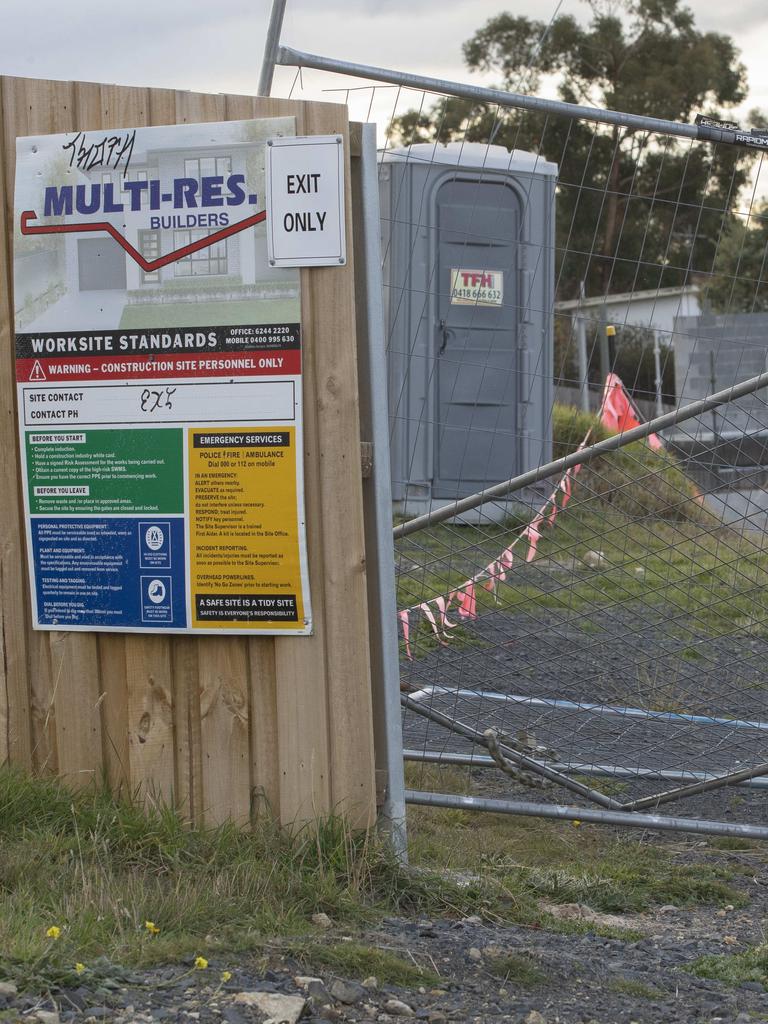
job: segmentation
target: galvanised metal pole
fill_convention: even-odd
[[[538,698],[526,695],[508,694],[495,691],[470,690],[465,688],[453,689],[437,686],[428,686],[408,694],[409,700],[415,703],[437,696],[448,695],[453,698],[482,701],[492,701],[522,706],[528,709],[536,707],[619,716],[623,718],[636,718],[665,723],[689,723],[707,726],[720,726],[732,729],[751,729],[768,732],[768,721],[758,719],[746,720],[677,712],[657,711],[629,706],[603,704],[554,698]]]
[[[376,646],[380,659],[377,700],[379,719],[375,724],[376,738],[386,766],[387,782],[381,813],[382,824],[399,859],[407,860],[404,766],[400,693],[399,643],[397,621],[395,557],[391,523],[392,500],[390,467],[386,348],[384,321],[376,125],[363,123],[362,128],[359,178],[366,323],[366,359],[361,361],[361,372],[365,372],[368,398],[364,412],[373,445],[373,460],[370,484],[373,492],[368,514],[373,520],[374,540],[376,552],[376,602],[379,635]]]
[[[276,63],[287,66],[311,68],[400,86],[417,90],[545,113],[619,126],[638,131],[648,131],[701,141],[724,143],[763,149],[768,148],[768,134],[754,134],[711,127],[707,125],[688,125],[668,120],[592,107],[466,84],[329,58],[296,50],[289,47],[279,47]]]
[[[628,812],[558,805],[530,803],[406,790],[405,797],[407,803],[417,805],[557,819],[574,822],[625,826],[668,831],[678,831],[700,834],[723,835],[768,840],[768,827],[733,823]]]
[[[690,782],[695,781],[707,782],[716,778],[712,773],[696,771],[635,768],[627,768],[622,766],[573,762],[567,763],[552,762],[550,766],[561,772],[594,777],[654,781]],[[465,754],[450,752],[409,749],[404,749],[403,754],[404,760],[410,762],[499,769],[497,762],[488,755],[472,753]],[[759,777],[732,783],[740,788],[768,789],[768,778]]]
[[[579,296],[580,302],[574,319],[575,325],[577,346],[579,382],[582,412],[590,413],[589,397],[589,362],[587,353],[586,322],[582,305],[585,299],[585,283],[582,279],[579,288]]]
[[[269,96],[271,92],[275,66],[277,62],[281,31],[287,0],[273,0],[269,25],[268,27],[258,88],[258,96]]]
[[[543,479],[563,473],[572,466],[585,464],[602,455],[697,416],[768,386],[768,371],[746,381],[651,420],[632,429],[613,436],[476,493],[424,514],[394,528],[393,537],[398,539],[476,508],[483,504],[505,497]]]

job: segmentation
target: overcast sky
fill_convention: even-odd
[[[112,4],[99,0],[0,0],[0,74],[98,81],[132,85],[165,86],[215,92],[256,92],[270,0],[230,0],[213,4],[206,0],[141,0]],[[489,17],[504,10],[548,20],[557,7],[557,0],[365,0],[289,0],[282,41],[296,48],[348,60],[463,80],[476,80],[462,67],[461,44]],[[749,69],[750,95],[745,107],[768,106],[768,5],[765,0],[738,0],[728,5],[721,0],[690,0],[699,28],[732,34]],[[562,0],[559,10],[586,19],[589,10],[580,0]],[[333,84],[324,76],[306,74],[303,96]],[[273,93],[287,96],[294,72],[280,68]],[[374,113],[382,118],[382,102],[377,102]]]

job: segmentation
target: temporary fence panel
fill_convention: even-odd
[[[321,88],[343,96],[357,117],[384,111],[382,166],[417,164],[425,181],[444,171],[446,147],[486,154],[494,174],[501,144],[511,165],[521,158],[558,167],[550,215],[555,224],[554,297],[503,294],[515,322],[554,316],[556,384],[582,392],[586,359],[597,415],[555,403],[535,435],[543,464],[524,472],[511,449],[495,484],[478,486],[474,468],[460,462],[449,493],[435,469],[419,478],[428,499],[416,517],[404,506],[395,528],[404,730],[414,803],[657,828],[768,838],[761,809],[767,774],[768,688],[763,670],[768,649],[768,502],[765,497],[766,349],[755,313],[765,303],[763,271],[740,261],[751,231],[764,225],[759,175],[768,136],[710,124],[689,125],[369,67],[280,47],[275,60],[296,69],[291,95]],[[439,314],[400,323],[390,316],[390,359],[399,366],[394,381],[405,393],[412,380],[417,399],[400,405],[390,396],[396,499],[403,471],[423,455],[396,449],[401,434],[440,441],[454,426],[449,414],[425,401],[423,362],[443,357]],[[386,221],[409,233],[412,245],[385,244],[381,257],[397,293],[389,308],[425,308],[425,281],[436,280],[437,308],[451,300],[451,281],[439,272],[439,247],[422,243],[432,229],[426,189],[392,189],[385,181]],[[644,334],[631,319],[632,302],[669,304],[672,292],[679,294],[678,317]],[[674,410],[644,428],[635,397],[659,404],[659,382],[676,361]],[[485,430],[490,453],[499,439],[480,394],[465,405],[466,431]],[[474,268],[478,227],[469,216],[454,244],[457,267]],[[527,248],[529,265],[547,261],[547,241],[500,230],[499,245]],[[693,287],[712,297],[719,318],[684,318]],[[472,372],[507,378],[485,345]],[[551,388],[553,371],[543,358],[529,360],[530,377]],[[612,324],[605,311],[619,295],[626,315]],[[551,436],[554,462],[544,454]],[[480,293],[472,316],[483,313]]]
[[[347,157],[346,182],[350,181],[350,136],[346,111],[339,105],[5,77],[0,80],[2,131],[0,135],[0,222],[3,295],[0,299],[0,325],[3,452],[0,486],[0,612],[0,761],[83,785],[105,775],[115,789],[173,803],[197,822],[244,821],[265,809],[290,826],[337,811],[359,826],[372,823],[376,810],[366,555],[363,512],[353,249],[349,244],[346,265],[301,271],[305,414],[304,459],[309,576],[314,616],[313,636],[168,636],[32,630],[29,595],[25,575],[13,357],[14,165],[18,136],[275,117],[294,117],[296,134],[340,136]],[[352,224],[350,186],[345,192],[346,222]],[[360,159],[359,132],[353,160]]]

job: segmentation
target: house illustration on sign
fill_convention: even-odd
[[[68,243],[76,247],[75,259],[66,259],[72,276],[68,282],[71,291],[116,290],[140,291],[156,289],[161,285],[190,283],[190,279],[209,278],[228,279],[235,284],[252,284],[263,277],[267,267],[265,234],[263,229],[243,236],[236,234],[193,253],[156,271],[147,273],[108,235],[89,237],[68,236]],[[205,177],[247,174],[247,159],[254,149],[252,144],[243,143],[201,149],[191,158],[188,149],[155,149],[135,156],[126,175],[120,170],[86,172],[86,176],[93,184],[113,184],[116,198],[121,191],[127,201],[124,179],[143,181],[160,179],[163,189],[177,178],[189,178],[198,181]],[[126,239],[149,261],[164,254],[184,247],[215,232],[219,226],[216,214],[206,213],[208,221],[204,227],[195,226],[201,218],[192,211],[149,210],[149,194],[145,189],[142,193],[142,209],[146,211],[146,228],[134,227]],[[105,216],[122,233],[124,226],[121,214]],[[229,211],[229,216],[234,220],[240,211]],[[195,225],[187,228],[187,220]]]

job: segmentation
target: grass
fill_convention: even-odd
[[[258,304],[258,323],[264,324],[294,323],[298,318],[296,298],[276,298],[272,299],[217,301],[201,303],[197,302],[166,302],[154,304],[144,303],[125,306],[119,327],[124,330],[183,326],[192,323],[199,327],[208,326],[235,326],[253,322],[255,304]]]
[[[635,914],[666,903],[684,907],[702,904],[743,906],[744,898],[730,883],[733,874],[718,864],[681,864],[665,849],[625,835],[616,838],[605,830],[559,823],[450,809],[413,807],[408,810],[411,862],[435,871],[447,870],[477,875],[499,894],[496,906],[506,906],[506,913],[521,923],[540,924],[559,931],[599,931],[599,927],[577,920],[558,920],[541,912],[540,901],[558,904],[579,903],[606,914]],[[408,788],[448,792],[472,792],[470,776],[454,768],[408,766],[407,775]]]
[[[292,838],[265,821],[249,831],[226,825],[208,830],[193,830],[168,809],[142,809],[128,801],[114,801],[105,790],[70,792],[53,780],[30,780],[13,771],[0,768],[0,976],[8,973],[30,983],[43,966],[51,978],[77,961],[88,964],[103,956],[110,963],[145,965],[227,950],[262,949],[268,939],[287,936],[306,939],[317,933],[310,916],[322,911],[347,928],[361,926],[387,913],[406,911],[471,913],[476,904],[477,887],[466,890],[403,870],[376,838],[352,834],[335,818]],[[53,942],[45,934],[52,925],[61,928],[61,937]],[[160,933],[151,936],[144,921],[154,922]]]
[[[437,973],[391,950],[365,945],[355,941],[335,943],[306,942],[289,944],[288,950],[303,965],[314,969],[325,968],[338,975],[360,980],[373,975],[380,984],[388,984],[410,987],[439,985],[443,980]]]
[[[614,980],[609,981],[606,987],[610,991],[620,994],[651,1001],[663,998],[663,993],[654,987],[632,979],[619,978]]]
[[[728,836],[722,836],[720,837],[710,837],[709,844],[712,848],[727,851],[751,851],[760,848],[761,845],[758,841],[745,838]]]
[[[438,970],[403,951],[365,943],[364,929],[390,914],[482,915],[485,919],[568,933],[591,932],[633,941],[641,933],[615,924],[558,918],[541,905],[577,902],[611,914],[643,911],[657,904],[744,903],[719,866],[678,864],[671,854],[633,839],[613,837],[604,830],[439,809],[409,808],[412,870],[401,867],[377,838],[351,832],[336,818],[292,837],[264,820],[248,831],[227,825],[199,831],[162,806],[145,809],[95,788],[72,792],[51,778],[32,780],[12,770],[0,768],[0,975],[31,991],[77,986],[76,961],[87,965],[89,983],[108,989],[122,983],[129,969],[163,963],[190,963],[197,954],[226,965],[226,957],[246,950],[268,957],[278,950],[306,965],[361,979],[373,973],[383,984],[436,985]],[[491,966],[497,977],[535,985],[534,964],[504,957]],[[456,792],[466,788],[467,776],[458,771],[430,768],[419,784]],[[351,941],[339,941],[336,931],[320,932],[311,917],[322,910]],[[45,936],[52,925],[62,930],[58,939]]]
[[[684,969],[698,977],[719,981],[730,986],[738,986],[746,982],[756,982],[768,988],[768,944],[762,944],[738,953],[718,955],[712,954],[701,957]]]
[[[487,958],[486,963],[487,969],[504,984],[513,984],[525,988],[539,987],[548,982],[549,978],[532,956],[523,954],[508,954],[503,956]]]

